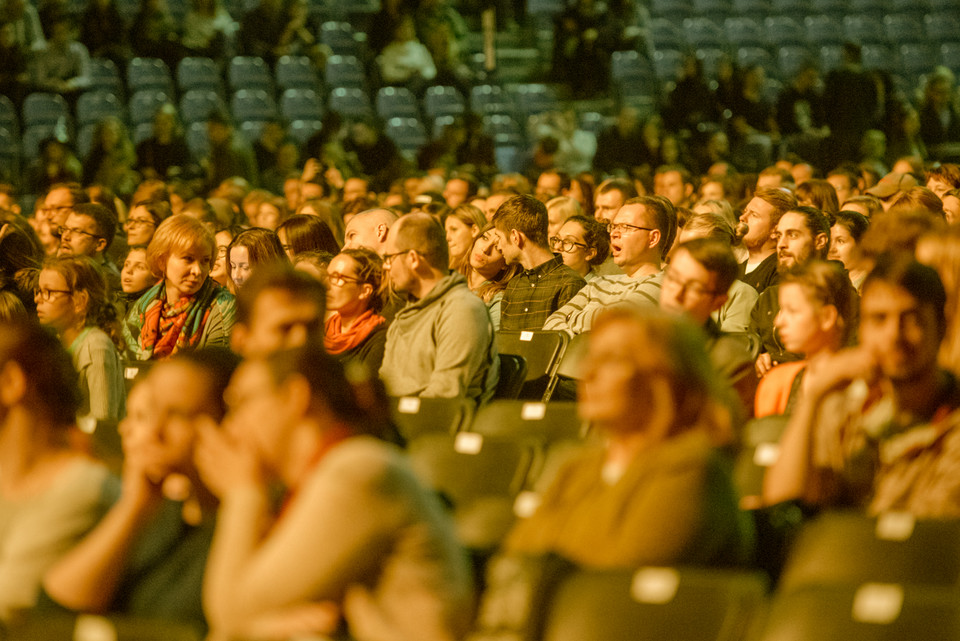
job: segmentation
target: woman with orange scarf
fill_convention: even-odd
[[[346,249],[332,259],[328,266],[329,286],[327,293],[327,312],[332,312],[325,323],[325,345],[327,352],[336,357],[347,367],[354,363],[364,366],[369,374],[376,375],[382,363],[386,338],[386,321],[379,313],[384,302],[381,294],[382,272],[382,262],[379,256],[370,249]]]
[[[141,361],[164,359],[180,351],[207,346],[227,346],[235,315],[235,297],[209,276],[216,256],[216,246],[213,236],[201,222],[187,215],[176,215],[165,220],[158,228],[147,250],[147,263],[160,282],[149,290],[131,307],[123,328],[124,339],[133,358]]]

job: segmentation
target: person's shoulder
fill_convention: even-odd
[[[400,450],[394,446],[372,436],[354,436],[344,440],[331,449],[324,458],[318,474],[325,477],[336,478],[356,484],[376,484],[389,477],[406,470],[405,460]]]

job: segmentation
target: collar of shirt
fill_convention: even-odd
[[[522,271],[522,275],[527,278],[534,278],[539,279],[553,271],[563,266],[562,258],[560,254],[554,254],[554,258],[539,265],[531,269]]]

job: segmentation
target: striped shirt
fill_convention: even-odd
[[[549,317],[543,326],[543,330],[562,330],[571,335],[589,332],[598,313],[607,308],[622,305],[658,306],[663,272],[661,271],[653,275],[637,279],[626,276],[612,276],[595,278],[565,305]]]
[[[585,284],[584,279],[561,261],[561,256],[555,255],[553,259],[532,269],[523,271],[510,280],[504,291],[501,307],[500,331],[531,331],[540,330],[549,316],[568,302]]]

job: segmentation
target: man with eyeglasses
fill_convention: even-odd
[[[484,302],[469,290],[464,276],[448,269],[448,247],[443,227],[428,214],[418,213],[402,217],[390,228],[383,257],[385,271],[394,289],[404,294],[410,301],[396,315],[387,332],[387,340],[380,376],[391,395],[448,398],[468,398],[479,404],[493,396],[499,375],[499,362],[493,325]]]
[[[112,242],[116,231],[117,222],[112,212],[102,205],[94,203],[85,203],[74,206],[68,214],[64,223],[56,230],[61,242],[57,252],[57,256],[87,256],[94,259],[101,270],[112,293],[121,292],[120,271],[105,255]]]
[[[59,227],[65,224],[67,216],[75,205],[91,202],[88,195],[78,183],[59,183],[53,185],[44,196],[37,200],[31,224],[37,232],[47,255],[57,255],[60,245],[60,239],[56,234]]]
[[[664,273],[659,307],[669,312],[684,315],[703,329],[706,335],[708,355],[716,371],[736,392],[746,413],[751,411],[758,381],[754,367],[760,344],[756,336],[748,332],[739,333],[723,332],[711,316],[728,301],[730,289],[738,276],[738,264],[730,246],[717,239],[699,238],[679,244],[672,253],[670,263]]]
[[[573,335],[589,332],[595,317],[605,308],[616,305],[658,305],[662,276],[662,263],[677,234],[677,219],[675,209],[665,197],[644,196],[628,200],[619,210],[610,226],[611,248],[615,264],[622,269],[625,275],[596,277],[565,305],[549,317],[543,326],[544,330],[561,330]]]
[[[561,255],[553,253],[548,241],[548,214],[546,206],[534,197],[525,195],[509,199],[498,210],[493,219],[498,247],[507,265],[520,264],[524,270],[508,282],[501,303],[500,331],[518,331],[539,330],[550,315],[565,304],[586,284],[583,278],[564,263]]]

